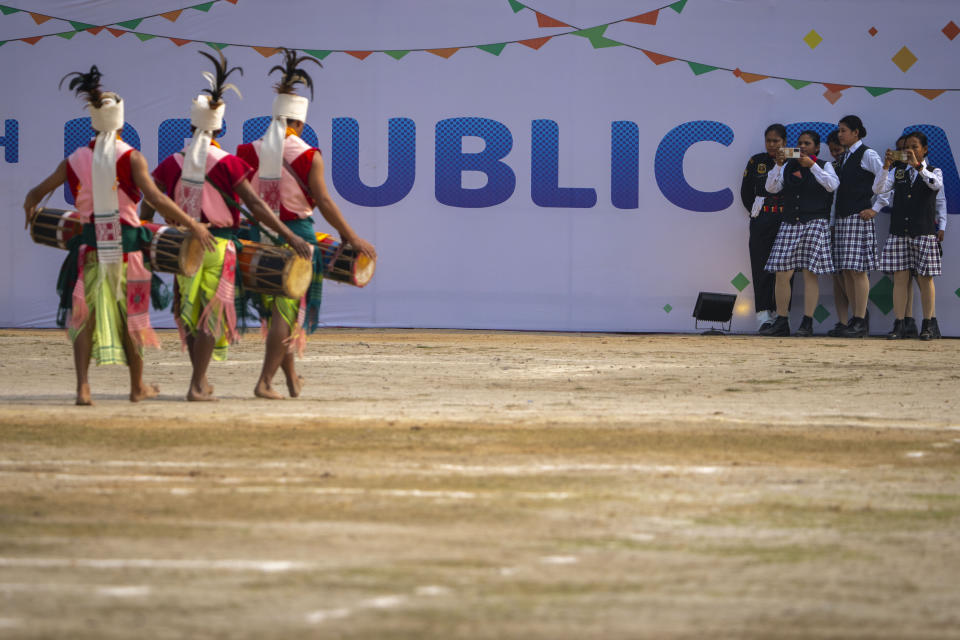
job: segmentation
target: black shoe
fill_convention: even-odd
[[[826,333],[827,337],[843,337],[848,325],[840,322],[837,322],[833,328]]]
[[[931,317],[928,328],[930,332],[933,339],[938,339],[943,338],[941,334],[936,317]]]
[[[863,318],[853,317],[847,328],[843,333],[843,337],[852,338],[864,338],[867,334],[867,328],[865,319]]]
[[[790,335],[789,319],[784,316],[777,316],[774,322],[766,329],[761,329],[760,335],[770,337],[786,337]]]
[[[890,340],[902,339],[904,336],[904,320],[896,319],[893,328],[885,337]]]
[[[870,314],[868,308],[865,312],[864,321],[864,335],[869,337],[870,333]]]
[[[813,336],[813,328],[812,323],[814,319],[810,316],[803,316],[800,326],[793,335],[799,337],[809,337]]]
[[[904,320],[902,338],[908,339],[912,338],[916,338],[920,335],[915,320],[912,316],[907,316]]]
[[[758,330],[759,335],[765,335],[764,332],[768,330],[769,330],[773,323],[773,322],[769,321],[762,323]]]

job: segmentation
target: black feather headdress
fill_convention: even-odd
[[[214,74],[208,71],[201,72],[202,74],[209,82],[211,88],[202,90],[210,95],[210,107],[215,109],[221,104],[224,93],[228,90],[233,90],[236,94],[242,98],[240,91],[234,84],[226,82],[227,78],[236,70],[243,76],[243,69],[238,66],[233,67],[229,67],[226,59],[222,52],[218,50],[219,60],[204,51],[199,51],[200,54],[207,58],[213,63],[216,73]]]
[[[313,100],[313,83],[310,75],[299,67],[302,62],[309,61],[315,63],[322,68],[322,64],[315,58],[308,56],[297,56],[297,50],[282,49],[284,60],[283,65],[277,65],[270,69],[268,76],[276,71],[280,71],[282,75],[280,81],[274,87],[279,94],[293,94],[297,84],[302,84],[310,90],[311,98]]]
[[[75,72],[69,73],[62,78],[57,88],[62,88],[63,82],[68,78],[75,76],[70,81],[68,85],[69,90],[73,90],[78,97],[86,96],[87,101],[96,108],[100,108],[104,94],[101,88],[100,83],[102,75],[94,64],[88,72]]]

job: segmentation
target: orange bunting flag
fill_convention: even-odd
[[[179,47],[183,46],[193,41],[188,39],[174,38],[172,37],[168,39]]]
[[[676,60],[676,58],[653,52],[641,49],[643,52],[654,64],[659,65]]]
[[[554,27],[569,27],[570,25],[538,12],[535,12],[537,17],[538,26],[541,28]]]
[[[97,26],[86,29],[86,31],[94,35],[98,35],[104,28],[103,26]]]
[[[52,16],[48,16],[31,12],[30,14],[29,14],[36,24],[39,25],[44,23],[52,19]]]
[[[31,37],[21,38],[20,40],[29,44],[34,45],[41,39],[44,37],[42,36],[35,36]]]
[[[850,88],[850,85],[841,85],[837,84],[823,83],[823,86],[830,92],[834,92],[838,93]]]
[[[183,10],[181,8],[180,10],[176,10],[161,14],[160,15],[164,18],[174,23],[180,16]]]
[[[650,25],[656,25],[658,18],[659,10],[655,10],[650,12],[629,18],[626,19],[627,22],[631,22]]]
[[[281,50],[279,47],[272,47],[256,46],[251,47],[266,59],[274,55]]]
[[[536,50],[542,47],[553,36],[547,36],[543,37],[519,41],[519,44],[523,45]]]
[[[360,60],[363,60],[372,54],[372,51],[346,51],[344,52]]]
[[[832,104],[834,104],[843,97],[842,92],[838,91],[833,91],[828,88],[822,95]]]
[[[933,100],[943,94],[946,90],[924,89],[914,89],[915,92],[929,100]]]
[[[765,75],[745,72],[741,71],[738,67],[733,73],[747,84],[759,81],[770,77]]]
[[[226,1],[236,5],[238,0],[226,0]]]
[[[456,53],[459,49],[457,46],[452,48],[448,48],[430,49],[426,50],[430,53],[446,59],[450,58],[450,57]]]
[[[118,38],[122,36],[126,33],[126,31],[119,29],[115,29],[108,27],[107,26],[107,30],[113,35]]]

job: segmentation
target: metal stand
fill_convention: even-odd
[[[732,326],[732,318],[731,321],[727,322],[725,326],[721,322],[720,328],[713,327],[708,330],[701,333],[701,335],[708,335],[712,336],[717,335],[725,335],[731,330]],[[695,322],[695,328],[699,330],[701,328],[699,322],[699,318]]]

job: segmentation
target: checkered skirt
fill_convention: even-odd
[[[778,233],[764,270],[773,272],[804,269],[816,274],[832,273],[834,269],[831,251],[830,233],[828,221],[823,219],[816,219],[805,223],[781,223]]]
[[[919,275],[928,276],[937,276],[942,275],[942,261],[936,236],[928,235],[913,237],[890,235],[887,239],[881,255],[879,269],[888,273],[910,269]]]
[[[836,219],[833,246],[833,261],[837,271],[846,270],[865,272],[878,269],[878,259],[875,220],[862,220],[858,214]]]

